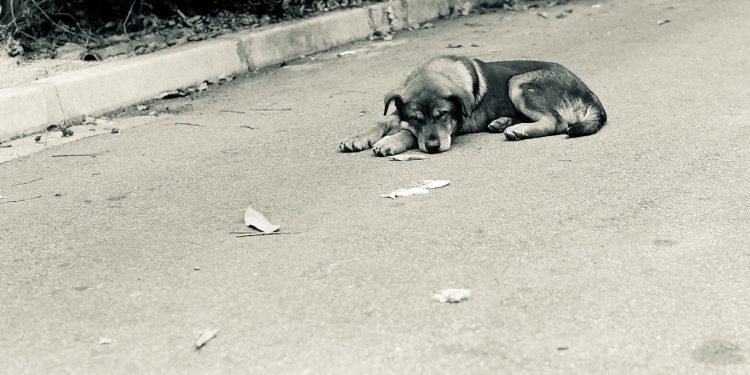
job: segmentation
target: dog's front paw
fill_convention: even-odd
[[[522,140],[523,139],[528,138],[528,135],[518,126],[512,126],[506,129],[505,128],[504,134],[507,140],[512,141]]]
[[[382,139],[376,143],[373,147],[373,152],[378,156],[390,156],[405,152],[407,149],[406,145],[396,137],[389,136]]]
[[[357,152],[371,148],[373,141],[368,138],[370,137],[365,137],[358,135],[354,135],[356,136],[349,137],[345,139],[340,143],[339,147],[342,152]]]
[[[498,133],[505,131],[509,127],[513,125],[513,119],[509,117],[501,117],[494,120],[488,125],[488,131]]]

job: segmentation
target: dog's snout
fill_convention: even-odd
[[[439,152],[440,150],[440,140],[438,139],[430,139],[426,141],[425,146],[428,152],[432,153]]]

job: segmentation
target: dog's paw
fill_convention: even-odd
[[[508,128],[513,125],[513,119],[508,117],[501,117],[491,122],[488,126],[488,131],[498,133],[505,131]]]
[[[359,135],[356,135],[345,139],[340,143],[339,147],[342,152],[357,152],[368,149],[372,147],[372,141],[366,137],[363,137]]]
[[[374,144],[373,148],[373,152],[378,156],[390,156],[405,152],[408,148],[396,137],[390,136],[382,139]]]
[[[504,134],[507,140],[512,141],[522,140],[523,139],[528,138],[528,136],[520,127],[516,126],[512,126],[506,129],[505,128]]]

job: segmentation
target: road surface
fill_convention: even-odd
[[[573,5],[565,18],[555,18],[565,7],[549,8],[546,20],[535,13],[495,13],[435,23],[436,28],[398,33],[392,42],[359,43],[303,62],[250,74],[194,98],[161,103],[181,111],[153,122],[51,148],[0,165],[0,373],[27,373],[482,374],[750,374],[750,35],[750,2],[650,1],[624,0]],[[412,66],[432,55],[461,53],[485,59],[537,59],[561,62],[579,75],[601,97],[610,121],[597,135],[574,139],[558,136],[509,143],[501,134],[476,134],[458,138],[451,150],[422,161],[392,162],[368,153],[340,154],[338,141],[372,124],[382,113],[382,98]],[[249,203],[283,229],[284,235],[237,238],[229,232],[243,231],[242,214]],[[379,196],[424,179],[450,179],[451,185],[423,195],[390,200]],[[433,291],[457,287],[472,289],[471,299],[456,305],[432,302]],[[218,336],[196,352],[195,337],[205,328],[218,329]],[[98,157],[52,157],[61,154],[91,154]],[[344,49],[358,52],[337,59]]]

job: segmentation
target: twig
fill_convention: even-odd
[[[43,197],[41,196],[42,195],[31,198],[22,199],[9,201],[4,201],[0,202],[0,204],[14,203],[26,201],[37,199]]]
[[[200,127],[204,127],[204,125],[189,123],[181,122],[177,122],[173,124],[176,125],[180,125],[191,126]]]
[[[123,23],[123,30],[129,42],[131,40],[127,31],[127,23],[131,15],[135,4],[137,0],[133,0],[133,1],[130,6],[129,10],[125,19]]]
[[[41,177],[28,181],[24,182],[11,185],[10,185],[11,187],[23,185],[32,183],[43,179],[43,177]]]
[[[61,30],[70,34],[85,38],[85,35],[68,30],[67,27],[65,27],[56,22],[50,18],[48,14],[43,10],[35,0],[31,0],[31,1],[34,5],[46,19],[56,27]]]
[[[221,110],[218,112],[223,112],[236,113],[243,114],[246,113],[242,111],[230,110]]]
[[[52,155],[53,158],[60,157],[95,157],[100,155],[102,154],[60,154],[58,155]]]
[[[183,20],[185,23],[192,27],[193,27],[193,25],[189,20],[188,22],[188,17],[178,8],[175,6],[174,5],[174,9]]]
[[[293,109],[291,108],[281,108],[277,109],[271,108],[252,108],[250,109],[246,109],[249,111],[290,111]]]
[[[332,94],[330,94],[329,98],[332,98],[339,95],[349,93],[353,93],[366,94],[366,92],[354,90],[342,90],[344,91],[339,91]]]
[[[251,237],[257,236],[274,235],[295,234],[300,233],[298,232],[265,232],[251,233],[243,232],[246,234],[239,234],[235,236],[236,238]],[[239,232],[232,232],[233,234],[236,233],[241,233]]]
[[[256,130],[257,129],[253,127],[248,125],[240,125],[239,127],[248,129],[252,130]]]

